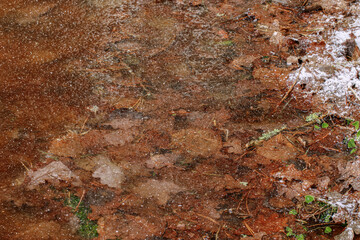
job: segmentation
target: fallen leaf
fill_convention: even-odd
[[[245,67],[249,68],[253,66],[253,61],[259,57],[257,56],[246,55],[244,56],[243,56],[236,58],[230,63],[229,67],[236,70],[242,70],[244,66]]]
[[[173,166],[173,165],[180,157],[180,155],[168,153],[166,154],[160,154],[152,155],[145,163],[145,164],[147,168],[160,169],[167,166]]]
[[[338,168],[341,175],[342,176],[338,179],[341,180],[345,180],[341,187],[343,189],[349,187],[350,184],[356,191],[360,191],[360,160],[355,160],[353,161],[347,162],[345,169],[339,162],[339,164]]]
[[[110,145],[121,146],[134,140],[135,138],[134,133],[130,130],[115,130],[117,131],[112,131],[105,134],[103,135],[104,139],[108,145]]]
[[[271,198],[270,197],[269,202],[270,206],[277,209],[287,208],[294,207],[295,205],[290,199],[280,196],[275,196]]]
[[[110,187],[119,188],[121,187],[121,183],[124,181],[125,177],[122,168],[111,162],[109,159],[104,158],[97,162],[98,168],[93,172],[92,176],[95,178],[100,178],[100,182],[105,185],[107,185]]]
[[[281,134],[278,134],[278,135],[263,143],[263,146],[257,148],[256,152],[260,155],[269,159],[276,161],[280,161],[284,162],[290,159],[294,159],[298,154],[298,150]]]
[[[80,141],[80,137],[78,135],[74,134],[69,134],[61,138],[53,140],[49,148],[49,153],[53,154],[57,156],[67,157],[71,157],[75,158],[84,153],[84,149]]]
[[[221,138],[212,131],[211,130],[193,129],[184,129],[179,131],[172,135],[172,141],[174,145],[178,147],[182,150],[185,151],[191,155],[195,156],[199,156],[208,157],[214,154],[220,150],[222,146]]]
[[[140,195],[145,198],[149,198],[154,197],[160,205],[164,205],[170,199],[170,195],[185,190],[185,188],[179,186],[172,182],[171,182],[164,180],[159,180],[151,179],[146,182],[141,184],[136,187],[135,186],[134,192],[138,193]]]
[[[79,186],[81,183],[81,181],[77,175],[73,173],[70,169],[61,162],[59,161],[54,161],[52,162],[46,166],[35,171],[31,170],[28,171],[28,176],[30,179],[30,181],[27,187],[30,189],[34,189],[37,185],[47,182],[46,181],[51,183],[55,185],[57,185],[62,181],[66,181],[74,185],[75,186]]]

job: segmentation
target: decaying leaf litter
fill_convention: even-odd
[[[37,129],[31,139],[25,128],[10,129],[3,127],[4,141],[15,149],[7,152],[12,160],[17,156],[19,163],[3,186],[1,231],[2,239],[303,239],[354,239],[360,234],[358,209],[360,172],[357,151],[359,131],[358,54],[358,3],[351,1],[168,1],[146,2],[89,0],[81,3],[74,1],[68,6],[71,10],[85,9],[86,14],[78,16],[99,30],[91,45],[70,57],[72,51],[60,49],[58,54],[42,48],[30,56],[33,68],[55,69],[60,66],[64,77],[79,75],[89,88],[76,85],[74,94],[66,95],[65,89],[73,86],[71,81],[52,85],[48,93],[55,91],[59,103],[72,102],[59,107],[59,113],[69,114],[60,121],[57,113],[52,115],[56,120],[44,118],[31,129]],[[7,27],[7,37],[20,29],[37,30],[45,34],[46,25],[65,8],[61,3],[19,2],[19,7],[11,11],[4,7],[1,24]],[[9,126],[22,125],[28,116],[24,113],[16,115],[17,104],[10,101],[4,113],[15,120],[6,120]],[[31,145],[37,153],[28,152],[27,158],[14,150],[21,151],[23,143],[42,135],[42,140]],[[78,104],[70,99],[83,89],[87,91]],[[46,82],[41,77],[32,83],[39,92]],[[28,59],[20,55],[17,64],[28,63]],[[70,30],[85,23],[79,20],[77,24],[67,26]],[[8,89],[16,89],[16,83],[7,83]],[[55,132],[53,122],[62,125]]]

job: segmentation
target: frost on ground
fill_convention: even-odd
[[[360,11],[360,4],[356,3],[347,10],[341,14],[329,16],[325,15],[320,16],[320,19],[314,21],[320,24],[311,30],[316,32],[307,36],[306,44],[308,48],[307,54],[301,58],[304,64],[298,69],[288,76],[291,83],[297,82],[298,86],[304,88],[303,92],[308,97],[313,99],[322,104],[324,103],[329,111],[335,110],[335,113],[344,116],[351,114],[353,110],[359,106],[360,98],[359,58],[360,30],[360,19],[355,17]]]

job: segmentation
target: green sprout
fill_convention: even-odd
[[[355,141],[355,139],[351,138],[353,139],[351,139],[347,142],[347,146],[350,150],[351,148],[350,153],[351,154],[352,154],[356,152],[357,151],[357,147]]]
[[[327,227],[324,229],[324,233],[328,234],[332,232],[332,231],[331,227]]]
[[[330,126],[325,122],[323,122],[321,126],[323,128],[328,128]]]
[[[290,227],[286,227],[286,236],[293,236],[294,235],[293,231]]]
[[[354,126],[356,131],[358,131],[359,127],[359,121],[356,121],[350,124]]]
[[[297,235],[296,238],[298,240],[304,240],[305,238],[303,234],[299,234],[301,235]]]
[[[355,121],[350,119],[346,119],[347,124],[350,125],[350,124],[354,127],[356,132],[354,137],[346,141],[345,144],[347,144],[347,148],[350,150],[350,154],[352,154],[356,152],[357,150],[356,142],[355,141],[360,139],[360,132],[359,127],[360,129],[360,125],[359,121]]]
[[[337,211],[338,210],[337,207],[332,206],[329,204],[322,202],[318,202],[319,206],[323,208],[322,209],[320,216],[319,214],[319,221],[324,223],[328,223],[330,222],[332,217]]]
[[[348,142],[347,146],[349,147],[347,148],[356,148],[356,144],[354,139],[350,139]]]
[[[321,128],[320,126],[316,125],[314,125],[314,128],[318,130],[322,129]]]
[[[264,56],[260,59],[265,63],[268,63],[270,60],[270,56]]]
[[[314,196],[310,195],[306,195],[305,197],[305,201],[308,205],[309,204],[315,200]]]
[[[298,235],[293,232],[292,228],[288,227],[285,228],[286,232],[286,236],[290,237],[294,236],[297,240],[304,240],[305,238],[303,234],[300,234]]]
[[[297,215],[299,213],[294,209],[293,209],[289,211],[289,214],[293,215]]]

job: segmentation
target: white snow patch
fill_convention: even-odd
[[[302,58],[305,64],[305,66],[298,69],[289,75],[289,81],[292,85],[296,80],[299,84],[306,84],[306,89],[305,96],[310,96],[316,93],[316,96],[325,103],[331,103],[329,111],[335,106],[338,115],[347,115],[350,108],[354,108],[354,105],[348,105],[346,98],[354,95],[353,91],[348,88],[352,88],[360,97],[360,81],[359,77],[360,67],[359,60],[348,61],[345,56],[345,42],[351,38],[352,33],[355,37],[355,42],[360,47],[360,19],[355,17],[360,14],[360,3],[356,3],[350,8],[350,12],[354,14],[348,18],[342,15],[334,16],[328,16],[324,15],[320,20],[320,24],[324,25],[326,30],[322,31],[320,29],[313,34],[309,35],[309,45],[313,42],[319,42],[324,41],[326,45],[324,50],[317,49]]]

